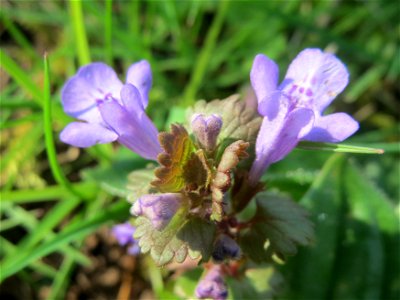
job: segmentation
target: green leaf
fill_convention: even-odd
[[[316,150],[320,151],[322,150],[338,152],[347,153],[373,154],[383,154],[385,150],[381,149],[373,148],[353,145],[339,144],[328,143],[324,143],[308,142],[304,141],[299,143],[297,147],[300,148],[308,150]]]
[[[183,275],[177,278],[173,289],[176,295],[180,296],[179,300],[180,299],[191,299],[195,293],[195,290],[199,281],[204,270],[203,268],[197,267],[197,268],[190,270],[186,271]]]
[[[341,214],[343,206],[342,190],[341,185],[343,173],[342,168],[344,157],[341,155],[335,154],[325,164],[323,168],[305,196],[299,202],[311,212],[313,221],[315,225],[315,243],[312,247],[301,249],[296,257],[289,261],[288,265],[284,269],[287,278],[290,282],[290,289],[284,298],[314,299],[324,299],[329,291],[331,277],[334,269],[336,244],[339,236],[339,230],[341,222]]]
[[[308,246],[313,239],[313,226],[308,218],[308,214],[306,210],[288,198],[278,195],[264,192],[256,195],[257,207],[257,211],[251,223],[255,224],[249,229],[244,231],[240,239],[242,250],[252,259],[257,262],[266,261],[269,259],[269,255],[276,253],[280,258],[284,258],[288,255],[292,255],[297,254],[297,245]],[[265,247],[264,242],[267,242]]]
[[[266,265],[258,268],[252,267],[248,268],[245,272],[245,276],[240,278],[232,278],[230,277],[226,278],[227,283],[229,290],[228,299],[258,299],[262,300],[267,299],[273,299],[273,298],[281,288],[281,286],[283,283],[283,279],[280,273],[275,270],[272,265]]]
[[[399,220],[394,212],[395,211],[395,207],[383,192],[378,189],[375,185],[365,178],[359,169],[352,162],[346,166],[345,173],[345,186],[349,202],[354,206],[353,211],[354,209],[355,218],[370,225],[378,225],[383,232],[389,234],[395,234],[399,232]]]
[[[90,179],[99,184],[104,190],[113,195],[126,198],[129,195],[131,191],[128,187],[128,183],[133,190],[132,181],[127,181],[133,169],[144,167],[147,162],[137,155],[130,152],[126,153],[122,148],[117,154],[118,159],[114,161],[111,165],[102,166],[100,165],[93,168],[89,168],[82,171],[82,176],[86,179]]]
[[[127,203],[123,202],[119,202],[100,213],[81,222],[71,224],[53,238],[39,245],[34,249],[29,249],[20,251],[15,255],[6,260],[2,263],[0,275],[0,281],[14,274],[33,262],[55,251],[62,249],[69,243],[83,238],[111,220],[121,220],[125,217],[128,210]]]
[[[134,237],[139,240],[139,244],[143,253],[149,252],[158,266],[163,266],[169,263],[174,259],[180,263],[184,261],[188,254],[192,259],[196,259],[201,256],[204,261],[208,260],[211,254],[215,235],[215,226],[208,222],[199,218],[192,218],[188,219],[186,215],[186,209],[181,209],[174,217],[168,225],[163,231],[159,231],[153,228],[152,224],[146,217],[139,217],[135,224],[137,228],[135,232]]]
[[[155,169],[155,173],[156,179],[152,183],[160,192],[178,192],[185,187],[186,181],[184,170],[186,165],[190,160],[195,149],[186,129],[181,125],[172,123],[170,132],[163,132],[159,134],[159,141],[164,151],[158,155],[158,160],[161,166]]]
[[[256,109],[247,106],[245,101],[241,100],[239,95],[234,95],[222,100],[214,100],[210,102],[206,102],[203,100],[197,102],[193,107],[188,109],[187,116],[188,123],[190,124],[191,118],[193,114],[198,113],[207,115],[216,114],[222,116],[223,124],[217,141],[220,143],[227,139],[229,144],[236,140],[243,140],[249,142],[254,142],[256,138],[262,119],[258,114]]]
[[[152,168],[150,169],[142,169],[133,171],[129,173],[128,178],[128,182],[126,187],[127,189],[127,198],[129,202],[133,203],[139,198],[143,195],[155,192],[154,187],[151,186],[151,183],[154,178],[154,169]]]
[[[388,292],[396,286],[396,282],[399,278],[397,266],[399,266],[399,241],[398,237],[399,231],[399,221],[389,200],[370,182],[365,178],[355,164],[351,163],[346,165],[344,172],[344,182],[345,194],[348,204],[348,211],[344,217],[344,230],[338,250],[338,260],[336,264],[334,287],[334,298],[339,299],[344,297],[358,299],[395,299],[395,295],[381,295],[382,291]],[[387,287],[382,289],[382,284]]]

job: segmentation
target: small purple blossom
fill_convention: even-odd
[[[216,145],[218,136],[222,126],[222,119],[219,115],[213,114],[207,117],[201,114],[193,115],[191,124],[193,132],[199,143],[205,150],[209,151],[213,151]]]
[[[117,240],[120,245],[123,246],[129,245],[127,252],[132,255],[138,255],[140,252],[140,248],[137,241],[133,238],[133,235],[136,229],[135,227],[130,224],[132,223],[126,222],[121,224],[116,225],[112,228],[112,232],[114,236]]]
[[[138,216],[144,216],[148,218],[152,223],[154,227],[158,230],[163,230],[168,224],[180,207],[182,202],[182,195],[177,193],[166,193],[162,194],[150,194],[141,196],[133,205],[131,208],[131,214]]]
[[[148,102],[148,95],[152,82],[152,76],[150,66],[147,61],[143,60],[132,65],[127,72],[126,84],[124,86],[112,68],[103,63],[92,63],[79,69],[76,75],[69,79],[62,89],[61,97],[64,110],[67,114],[82,122],[73,122],[66,126],[60,135],[60,139],[66,143],[78,147],[89,147],[99,143],[108,143],[116,140],[138,154],[145,158],[156,160],[158,154],[161,150],[158,140],[158,131],[145,112]]]
[[[208,272],[205,276],[198,284],[195,291],[197,297],[201,299],[206,298],[211,298],[215,300],[222,300],[226,299],[228,295],[228,291],[222,275],[222,269],[220,265],[214,265]]]
[[[218,238],[215,244],[214,249],[212,255],[213,259],[218,262],[221,262],[226,259],[239,259],[241,255],[241,251],[239,246],[235,240],[234,240],[230,237],[224,234],[223,234],[218,237]]]
[[[258,100],[258,111],[264,118],[256,142],[256,157],[249,175],[251,182],[256,183],[269,165],[282,159],[295,147],[300,140],[319,142],[341,142],[358,130],[359,125],[352,117],[345,113],[338,113],[323,115],[324,110],[347,85],[349,74],[343,63],[332,54],[323,52],[318,49],[305,49],[293,60],[289,67],[283,82],[278,86],[279,71],[276,63],[264,55],[260,54],[255,57],[250,75],[251,83]]]

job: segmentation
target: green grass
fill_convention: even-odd
[[[141,59],[149,59],[153,72],[153,88],[150,94],[149,115],[160,129],[182,116],[182,109],[201,99],[225,98],[231,94],[245,91],[249,84],[249,73],[254,55],[264,53],[277,61],[283,78],[287,66],[299,51],[307,47],[318,47],[335,51],[339,58],[346,63],[351,74],[350,84],[334,103],[331,110],[348,112],[360,121],[360,131],[345,146],[312,145],[313,150],[297,150],[283,161],[273,166],[265,177],[272,188],[281,190],[308,206],[313,213],[320,214],[325,206],[331,210],[338,227],[321,227],[320,238],[330,236],[324,249],[305,250],[282,269],[288,281],[287,293],[305,299],[311,295],[333,295],[337,298],[367,299],[371,298],[394,299],[399,296],[397,264],[396,220],[399,216],[399,166],[398,81],[400,73],[399,62],[399,7],[395,1],[366,1],[357,3],[342,1],[107,1],[32,2],[12,1],[2,4],[0,17],[4,25],[0,55],[1,77],[0,101],[1,155],[1,282],[13,275],[30,282],[37,291],[47,282],[52,287],[47,299],[62,299],[73,280],[76,267],[90,263],[80,249],[86,238],[102,226],[124,221],[128,216],[128,203],[112,194],[114,181],[125,182],[126,165],[132,170],[141,167],[146,163],[129,152],[105,144],[77,152],[59,141],[58,134],[71,119],[63,113],[60,101],[60,92],[63,84],[79,67],[92,61],[103,61],[114,67],[122,80],[130,64]],[[341,156],[340,166],[332,163],[333,157],[323,166],[330,154],[319,150],[365,153]],[[329,194],[325,200],[315,196],[315,186],[335,187],[337,194]],[[61,256],[61,266],[56,269],[45,260],[55,252]],[[105,175],[111,166],[125,166],[114,173],[110,181]],[[152,280],[155,290],[160,289],[159,274],[153,270]],[[314,278],[320,267],[319,260],[328,275]],[[383,149],[384,155],[363,155],[377,150],[359,147]],[[173,291],[173,282],[166,285],[165,296]],[[353,278],[360,278],[353,288],[347,285]],[[334,251],[329,258],[322,257],[326,251]],[[38,214],[38,208],[45,208],[45,215]],[[33,275],[42,280],[28,281]],[[354,242],[350,237],[350,231],[356,234]],[[94,172],[86,170],[99,165]],[[361,252],[365,261],[356,256]],[[22,229],[27,234],[17,236]],[[101,173],[102,177],[92,176]]]

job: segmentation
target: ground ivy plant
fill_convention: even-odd
[[[65,85],[62,91],[62,101],[65,112],[79,121],[68,124],[60,134],[61,141],[77,147],[89,147],[96,144],[117,141],[146,159],[155,161],[149,168],[134,171],[129,175],[128,200],[131,204],[132,221],[114,227],[114,233],[122,245],[129,245],[130,254],[149,253],[158,266],[164,266],[173,262],[182,263],[192,259],[205,270],[195,289],[195,296],[201,298],[224,299],[228,297],[227,281],[232,278],[258,276],[252,268],[256,264],[284,261],[288,256],[296,254],[298,246],[306,246],[313,242],[313,225],[308,218],[307,211],[287,196],[269,191],[261,178],[270,165],[282,159],[292,151],[300,141],[335,143],[343,141],[358,129],[358,123],[350,116],[344,113],[323,114],[327,106],[348,84],[348,72],[344,64],[332,54],[316,49],[304,49],[291,63],[282,83],[278,85],[279,71],[274,61],[262,54],[256,55],[249,78],[257,100],[243,99],[238,95],[210,102],[200,101],[187,110],[187,122],[172,124],[167,132],[159,132],[145,111],[152,82],[150,64],[146,61],[137,62],[129,68],[124,85],[110,67],[102,63],[93,63],[83,67]]]

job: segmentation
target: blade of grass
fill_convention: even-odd
[[[58,186],[50,186],[42,189],[26,190],[2,191],[1,196],[1,201],[4,202],[6,201],[16,203],[26,203],[35,202],[52,201],[56,201],[60,199],[67,191],[65,187],[57,185]],[[98,185],[92,182],[86,182],[80,183],[72,184],[73,189],[84,196],[85,199],[93,199],[98,190]]]
[[[112,56],[113,58],[112,49],[112,19],[112,0],[106,0],[105,3],[105,19],[104,17],[105,32],[104,41],[105,39],[104,55],[108,64],[111,65],[112,63]]]
[[[50,293],[47,299],[63,299],[64,297],[65,289],[70,278],[69,276],[73,269],[76,263],[69,255],[64,260],[61,267],[60,271],[57,276],[53,282]],[[86,202],[86,211],[82,214],[76,215],[75,219],[71,222],[81,222],[82,218],[87,218],[95,215],[104,207],[106,203],[110,198],[108,194],[104,192],[100,192],[95,200],[95,201]],[[84,239],[82,239],[76,243],[77,247],[81,247],[83,243]]]
[[[40,258],[53,252],[64,248],[66,244],[83,238],[94,231],[101,226],[112,220],[121,220],[127,217],[126,215],[129,210],[129,205],[125,202],[118,202],[109,208],[104,210],[98,214],[81,222],[77,222],[66,227],[63,231],[59,233],[50,240],[43,243],[34,249],[34,251],[30,250],[28,251],[23,249],[14,256],[3,262],[2,268],[2,272],[0,272],[0,282],[24,268]]]
[[[21,69],[7,53],[0,49],[0,66],[27,92],[33,97],[33,100],[42,106],[43,102],[42,97],[42,93],[36,84],[32,80],[28,75],[26,71]]]
[[[12,144],[8,144],[8,148],[5,154],[2,153],[2,157],[0,161],[0,166],[1,172],[6,172],[9,167],[14,164],[16,165],[20,165],[22,160],[26,157],[30,157],[36,151],[38,147],[38,143],[41,137],[42,133],[41,123],[37,124],[32,124],[32,127],[28,129],[20,135],[19,134],[18,140],[14,140]]]
[[[36,218],[31,211],[29,212],[19,206],[15,206],[10,203],[5,202],[1,204],[1,210],[11,219],[15,219],[29,232],[34,232],[39,223],[39,222]],[[72,257],[79,263],[86,266],[90,263],[87,257],[79,251],[73,247],[68,245],[58,250],[65,255],[68,255]],[[34,250],[22,248],[23,249],[17,248],[17,250],[13,253],[11,257],[7,257],[6,261],[10,260],[11,261],[21,253],[26,252],[34,251]],[[57,235],[50,231],[46,237],[46,241],[52,239]]]
[[[43,115],[44,123],[44,131],[46,150],[51,171],[57,183],[64,187],[73,194],[82,199],[82,195],[80,193],[73,189],[73,187],[64,175],[59,164],[58,164],[56,151],[53,137],[52,128],[52,108],[50,94],[50,77],[48,57],[46,53],[44,56],[44,93],[43,91],[44,105]]]
[[[37,272],[50,278],[54,278],[58,272],[52,267],[42,262],[38,261],[31,263],[31,267]],[[10,255],[16,251],[16,247],[10,242],[6,239],[1,236],[0,237],[1,251],[5,253],[6,255]]]
[[[91,61],[87,38],[85,29],[84,24],[82,9],[82,0],[69,0],[70,10],[70,20],[73,26],[73,30],[75,35],[75,42],[77,49],[79,64],[84,65],[90,63]]]
[[[26,249],[31,248],[49,234],[57,224],[60,224],[63,219],[75,208],[81,203],[80,199],[76,197],[68,197],[68,199],[59,202],[49,211],[46,214],[35,227],[31,234],[27,235],[17,246],[21,249]]]
[[[0,125],[0,129],[5,129],[14,127],[19,126],[25,123],[30,123],[33,121],[37,121],[42,118],[41,117],[41,116],[37,114],[28,114],[30,115],[16,119],[8,120],[3,123]]]
[[[214,19],[208,32],[206,37],[204,46],[201,51],[196,60],[191,77],[189,83],[184,91],[183,96],[183,100],[182,105],[188,106],[194,103],[198,90],[205,75],[207,71],[208,64],[213,53],[217,40],[219,34],[221,30],[224,19],[229,6],[229,0],[225,1],[220,1],[219,4],[217,14]]]
[[[20,108],[25,109],[23,108],[32,109],[39,109],[40,107],[35,102],[23,100],[7,99],[6,98],[6,97],[0,94],[1,102],[1,108],[4,109],[18,109]]]
[[[385,150],[381,149],[378,149],[366,147],[350,145],[340,144],[324,143],[304,142],[300,142],[298,146],[297,147],[302,149],[311,150],[321,150],[337,152],[346,153],[350,153],[371,154],[383,154]]]
[[[0,13],[0,18],[4,23],[5,26],[7,30],[21,48],[24,49],[24,53],[25,55],[29,55],[31,59],[37,59],[38,57],[37,53],[35,51],[32,47],[31,44],[24,35],[14,23],[10,21],[10,20],[4,13]]]
[[[47,299],[51,300],[56,299],[64,299],[64,294],[72,271],[75,264],[75,260],[68,256],[67,255],[64,260],[61,266],[61,267],[54,278],[54,280],[49,294],[47,298]]]

